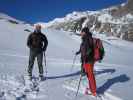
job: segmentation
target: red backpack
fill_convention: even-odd
[[[94,48],[94,59],[95,61],[99,61],[103,59],[105,53],[104,48],[102,42],[99,38],[93,38]]]

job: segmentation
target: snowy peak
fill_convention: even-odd
[[[129,0],[128,2],[115,6],[113,6],[109,8],[98,11],[94,11],[76,12],[76,11],[72,13],[68,14],[63,18],[57,18],[52,21],[51,21],[48,23],[41,23],[43,27],[44,26],[48,28],[51,28],[59,30],[63,30],[67,31],[78,32],[84,27],[89,27],[92,32],[97,33],[103,33],[109,36],[114,36],[118,37],[122,39],[133,41],[133,11],[133,7],[129,5],[133,4],[133,1]]]
[[[25,22],[21,21],[20,21],[14,18],[7,15],[3,13],[0,13],[0,20],[4,20],[10,22],[10,23],[19,24],[19,23],[22,24]]]

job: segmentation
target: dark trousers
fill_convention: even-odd
[[[43,61],[43,52],[38,52],[30,50],[29,62],[28,71],[29,76],[32,76],[32,72],[34,64],[35,58],[37,58],[37,60],[39,71],[39,75],[43,75],[43,63],[42,65]]]

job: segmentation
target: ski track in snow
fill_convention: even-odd
[[[61,59],[51,58],[47,58],[48,61],[53,63],[54,64],[59,64],[57,63],[61,64],[62,61],[62,64],[67,64],[71,65],[72,64],[72,60],[68,59],[70,60],[66,59],[63,59],[65,58]],[[125,65],[121,64],[123,65],[119,64],[117,64],[109,63],[101,62],[103,63],[96,63],[95,65],[106,67],[108,66],[111,67],[113,66],[118,67],[124,67],[128,65]],[[1,54],[0,52],[0,56],[6,56],[19,58],[23,58],[23,59],[27,58],[28,60],[28,56],[18,55],[13,54],[3,53]],[[76,65],[80,65],[80,63],[78,62],[76,63],[74,64]],[[1,63],[0,62],[1,66],[2,66],[5,64]],[[132,67],[130,66],[129,66],[130,68]]]
[[[0,100],[20,100],[24,99],[25,100],[40,99],[44,99],[46,96],[45,90],[44,90],[42,95],[41,96],[37,90],[34,89],[38,88],[39,90],[39,82],[38,84],[36,88],[35,88],[31,87],[32,84],[33,83],[27,80],[22,76],[15,76],[17,77],[6,75],[1,75],[0,83],[2,87],[0,89]],[[29,89],[28,90],[28,91],[25,90]],[[33,90],[31,89],[33,88]]]
[[[24,92],[25,87],[26,89],[27,87],[28,86],[24,85],[24,81],[22,77],[20,76],[11,76],[11,78],[10,79],[10,75],[6,75],[2,74],[4,75],[0,75],[0,85],[1,83],[4,87],[1,89],[0,90],[0,100],[17,100],[22,99],[27,100],[28,97],[28,100],[32,100],[36,99],[41,100],[45,98],[48,98],[49,94],[45,92],[47,87],[47,90],[48,90],[47,86],[45,89],[41,91],[41,94],[37,93],[35,92],[37,91],[26,92],[28,93]],[[53,65],[69,65],[69,67],[71,67],[72,63],[72,60],[63,59],[49,58],[47,59],[49,64],[50,62]],[[111,67],[116,66],[114,67],[123,68],[126,66],[124,65],[113,64],[105,63],[96,63],[95,66],[96,66],[95,69],[97,70],[101,70],[102,68]],[[122,99],[108,92],[105,92],[104,95],[101,96],[102,100],[122,100]],[[63,84],[61,84],[57,82],[57,84],[59,84],[63,86],[60,88],[64,88],[68,90],[72,90],[68,92],[72,93],[70,92],[73,91],[75,92],[77,87],[73,88],[69,85],[64,85],[64,82],[60,82]],[[27,56],[15,55],[10,54],[6,53],[8,54],[0,54],[0,55],[5,56],[9,56],[17,58],[27,58]],[[93,99],[95,100],[95,98],[91,96],[89,96],[86,98]],[[0,63],[0,67],[4,66],[4,65],[1,61]],[[74,65],[76,66],[80,66],[80,63],[79,62]],[[83,88],[81,92],[80,90],[80,94],[84,94],[83,93],[84,89]],[[67,68],[67,69],[69,73],[71,68]],[[64,94],[64,97],[68,98],[66,95],[68,94]],[[45,84],[45,82],[40,83],[43,84]],[[62,81],[65,81],[63,78]],[[50,80],[45,80],[48,81],[50,82]],[[73,98],[74,97],[69,97],[69,98]],[[76,100],[80,100],[80,96],[79,99]],[[52,66],[55,68],[57,67]],[[107,74],[103,75],[105,74],[102,75],[104,76]],[[76,68],[72,69],[75,70],[75,69]],[[4,83],[5,85],[5,86],[3,85]],[[69,80],[71,79],[70,77]],[[51,100],[53,99],[48,99]],[[87,100],[89,99],[84,99]],[[75,86],[77,86],[76,84]],[[83,96],[85,95],[81,95]],[[8,99],[9,98],[11,99]]]
[[[47,96],[51,94],[48,94],[47,95],[46,90],[49,88],[45,87],[45,89],[40,92],[42,92],[42,95],[38,93],[41,91],[38,92],[35,91],[25,92],[24,89],[27,88],[28,81],[27,84],[25,81],[27,81],[23,76],[24,75],[20,76],[11,76],[7,74],[7,75],[2,74],[1,76],[0,74],[0,84],[3,85],[2,89],[0,89],[1,93],[0,91],[0,100],[19,100],[19,98],[21,98],[20,100],[22,99],[27,100],[28,97],[28,100],[36,99],[41,100],[45,98],[47,98],[49,97]],[[72,93],[70,92],[72,91],[76,92],[77,86],[77,82],[75,86],[72,82],[70,83],[68,84],[70,85],[64,85],[65,79],[66,78],[63,78],[61,84],[57,82],[57,84],[63,85],[62,86],[62,88],[68,89],[65,91],[70,90],[72,90],[68,92]],[[102,100],[123,100],[118,97],[107,92],[105,92],[104,95],[101,96]],[[41,84],[45,85],[46,86],[45,82],[49,81],[50,83],[50,80],[46,80],[46,81],[39,83],[39,86],[42,86]],[[83,94],[84,88],[86,87],[80,86],[83,88],[78,92],[81,94]],[[96,99],[92,96],[88,96],[87,98],[93,98],[94,100]],[[75,87],[76,88],[72,88],[71,85],[74,85]],[[66,79],[70,81],[71,81],[71,78]],[[64,94],[64,97],[66,97],[65,95],[67,94]],[[51,87],[51,88],[53,87],[49,86],[47,87]],[[79,99],[81,98],[77,99],[77,100],[81,100]],[[99,70],[101,69],[99,68],[98,68]],[[69,69],[68,69],[69,71],[71,70]],[[75,79],[74,81],[76,82]],[[72,98],[74,97],[69,97]],[[7,99],[2,99],[5,98]],[[40,88],[42,87],[38,87]],[[85,100],[87,100],[86,98]],[[98,100],[97,98],[96,100]],[[9,98],[11,99],[8,99]]]
[[[112,93],[106,92],[105,93],[101,95],[101,94],[96,97],[92,96],[90,90],[89,92],[88,90],[89,94],[88,96],[84,94],[85,90],[85,88],[87,85],[88,84],[84,84],[86,85],[85,87],[83,83],[82,83],[82,80],[81,83],[78,93],[79,94],[83,95],[81,96],[86,96],[90,98],[89,100],[92,98],[94,99],[95,98],[97,100],[122,100],[122,99],[116,96],[111,94]],[[77,90],[78,86],[77,88],[79,81],[79,79],[75,80],[70,81],[70,79],[68,82],[68,80],[61,86],[64,88],[70,91],[65,95],[68,96],[69,94],[69,92],[73,91],[75,93],[74,96],[75,98]],[[69,96],[68,98],[70,98]]]

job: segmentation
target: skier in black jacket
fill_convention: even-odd
[[[43,53],[45,53],[48,45],[48,41],[46,36],[41,32],[41,27],[40,25],[36,25],[35,28],[34,32],[33,32],[28,36],[27,45],[29,47],[30,51],[29,59],[28,72],[30,79],[32,79],[32,72],[35,59],[36,57],[37,59],[39,70],[39,76],[42,80],[43,76],[43,63],[42,65],[43,61]]]

